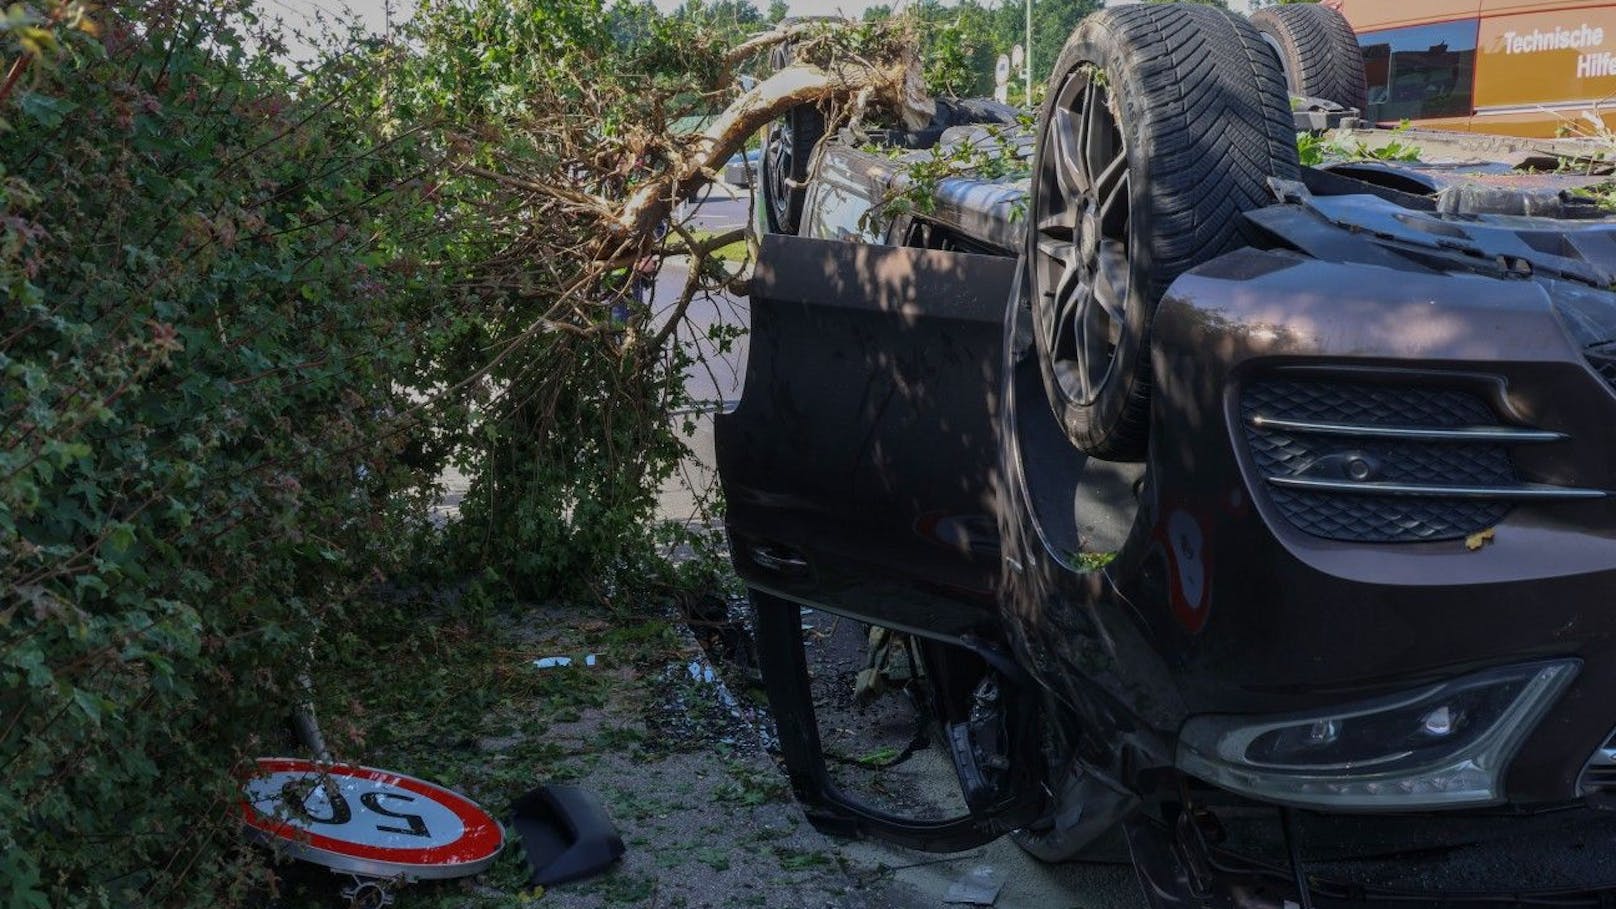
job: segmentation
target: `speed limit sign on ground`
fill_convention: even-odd
[[[499,823],[471,800],[440,786],[394,772],[353,765],[320,763],[290,758],[259,758],[253,773],[244,783],[241,809],[248,832],[290,856],[352,874],[376,877],[402,877],[408,880],[453,878],[478,873],[491,864],[504,844],[504,832]]]

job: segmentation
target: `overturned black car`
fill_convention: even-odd
[[[750,356],[742,402],[716,425],[733,558],[754,602],[761,663],[793,788],[822,829],[950,852],[1007,834],[1040,859],[1071,860],[1121,830],[1153,904],[1232,906],[1533,903],[1607,905],[1616,882],[1501,867],[1474,888],[1394,882],[1306,854],[1304,831],[1349,829],[1384,853],[1430,848],[1435,831],[1487,829],[1501,839],[1569,830],[1608,853],[1616,838],[1616,632],[1616,220],[1602,207],[1601,144],[1358,129],[1332,100],[1293,104],[1277,49],[1310,42],[1274,42],[1246,19],[1199,4],[1135,4],[1095,13],[1070,36],[1031,131],[988,103],[950,108],[954,121],[923,137],[832,135],[813,111],[795,114],[765,146],[759,219],[767,228],[753,284]],[[805,606],[912,635],[937,740],[953,761],[968,812],[951,819],[902,817],[841,792],[825,768],[798,618]],[[906,162],[961,143],[1023,160],[1022,175],[954,176],[923,187],[925,206],[882,206],[918,186]],[[1296,130],[1324,110],[1349,127],[1330,135],[1361,153],[1303,167]],[[1242,852],[1239,827],[1255,818],[1282,832],[1278,855]]]

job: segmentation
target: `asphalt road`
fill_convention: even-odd
[[[699,356],[685,372],[686,388],[694,404],[685,416],[691,429],[685,440],[693,452],[661,493],[660,511],[664,518],[705,521],[704,505],[716,492],[712,430],[712,416],[735,404],[741,396],[748,341],[743,333],[727,351],[719,351],[707,337],[713,327],[724,326],[747,327],[748,313],[746,300],[720,292],[705,294],[692,301],[676,336]],[[690,229],[720,232],[746,225],[749,200],[744,193],[732,198],[715,191],[688,213]],[[689,275],[684,260],[667,260],[658,275],[652,299],[659,320],[668,318]]]
[[[739,399],[746,351],[745,336],[739,339],[736,347],[727,353],[719,353],[703,340],[710,328],[720,325],[746,327],[748,315],[746,300],[723,293],[709,293],[695,299],[686,313],[686,323],[679,336],[696,347],[705,360],[687,371],[686,387],[693,399],[705,406],[716,409]],[[745,226],[748,214],[746,196],[735,198],[715,197],[701,203],[691,212],[688,224],[691,229],[719,233]],[[654,301],[665,309],[677,299],[689,273],[682,260],[674,260],[665,265],[658,277]]]

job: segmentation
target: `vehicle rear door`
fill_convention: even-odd
[[[764,237],[750,297],[751,327],[744,393],[735,411],[719,417],[714,432],[735,562],[748,585],[793,601],[892,627],[946,639],[971,634],[996,622],[994,592],[1000,561],[994,493],[1003,315],[1016,277],[1015,259],[768,234]]]

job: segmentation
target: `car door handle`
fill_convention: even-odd
[[[751,547],[750,554],[753,562],[761,568],[783,574],[804,574],[808,567],[808,562],[793,550],[782,546],[765,544]]]

